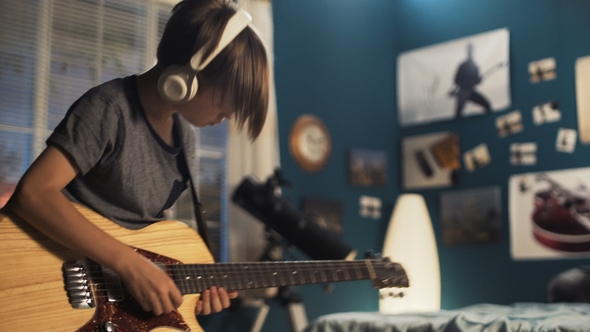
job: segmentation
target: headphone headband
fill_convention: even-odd
[[[242,31],[247,27],[252,20],[252,18],[249,13],[242,9],[240,9],[229,19],[218,44],[213,52],[209,56],[207,59],[201,62],[202,54],[202,50],[200,50],[191,58],[190,63],[191,68],[196,71],[199,71],[203,69]]]

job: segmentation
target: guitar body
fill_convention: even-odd
[[[97,285],[91,285],[95,298],[96,307],[92,308],[73,308],[68,299],[62,269],[64,262],[86,260],[81,255],[58,244],[45,236],[9,210],[5,208],[0,211],[0,261],[2,265],[0,269],[0,331],[100,331],[100,325],[107,321],[115,325],[115,331],[203,331],[196,319],[195,308],[199,295],[195,294],[184,295],[183,304],[177,311],[157,317],[145,312],[132,300],[128,298],[120,302],[110,302],[104,297],[98,296],[102,291]],[[213,263],[213,258],[199,235],[187,225],[176,221],[162,221],[139,230],[128,230],[90,210],[80,206],[76,206],[88,219],[100,228],[119,240],[133,247],[141,249],[141,253],[153,262],[174,263]]]

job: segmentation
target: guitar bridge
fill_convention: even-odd
[[[87,263],[82,260],[66,262],[62,266],[65,288],[70,304],[75,309],[87,309],[95,307],[95,301],[90,287],[90,283],[88,273]]]

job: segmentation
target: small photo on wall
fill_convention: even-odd
[[[531,83],[538,83],[544,81],[552,80],[556,78],[556,60],[552,57],[530,62],[528,69]]]
[[[514,143],[510,145],[510,149],[511,155],[510,160],[512,165],[535,165],[537,161],[537,156],[536,158],[537,150],[537,144],[534,142],[528,142],[524,143]]]
[[[364,186],[368,187],[373,186],[377,186],[381,187],[387,185],[387,155],[385,151],[377,150],[359,149],[355,148],[349,150],[348,161],[348,180],[351,185]]]
[[[496,127],[498,132],[498,136],[502,138],[511,135],[521,132],[524,128],[522,120],[522,115],[520,111],[516,110],[505,115],[501,116],[496,119]]]
[[[561,120],[561,112],[559,108],[559,104],[557,100],[553,100],[548,102],[542,103],[535,106],[532,111],[533,115],[533,120],[536,125],[540,125],[546,123],[556,122]]]
[[[464,153],[463,156],[465,167],[469,172],[472,172],[487,165],[491,162],[491,157],[486,143],[482,143]]]
[[[436,133],[406,137],[402,139],[403,184],[405,189],[419,189],[424,188],[447,187],[451,186],[457,183],[458,169],[460,166],[460,152],[457,133],[451,132],[440,132]]]
[[[560,152],[569,153],[573,153],[575,149],[576,145],[577,137],[577,131],[573,129],[559,128],[557,135],[556,144],[556,150]]]
[[[343,231],[343,221],[342,223],[343,207],[341,201],[332,199],[304,197],[302,200],[302,211],[316,221],[322,228],[330,230],[336,234],[341,235]]]
[[[374,219],[380,219],[382,214],[381,209],[382,211],[382,202],[381,198],[364,195],[359,197],[359,215],[363,217]]]
[[[443,243],[447,245],[452,245],[473,243],[496,242],[501,240],[501,192],[499,186],[444,192],[440,193],[440,201],[442,221],[442,231]]]

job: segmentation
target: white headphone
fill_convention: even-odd
[[[228,44],[236,38],[236,36],[248,26],[252,19],[250,15],[245,10],[240,9],[228,21],[218,44],[214,50],[205,61],[201,61],[202,53],[200,49],[190,60],[189,64],[184,66],[178,65],[170,66],[163,71],[158,80],[158,89],[161,97],[168,101],[176,103],[183,103],[192,99],[196,94],[198,89],[197,72],[204,69]]]

